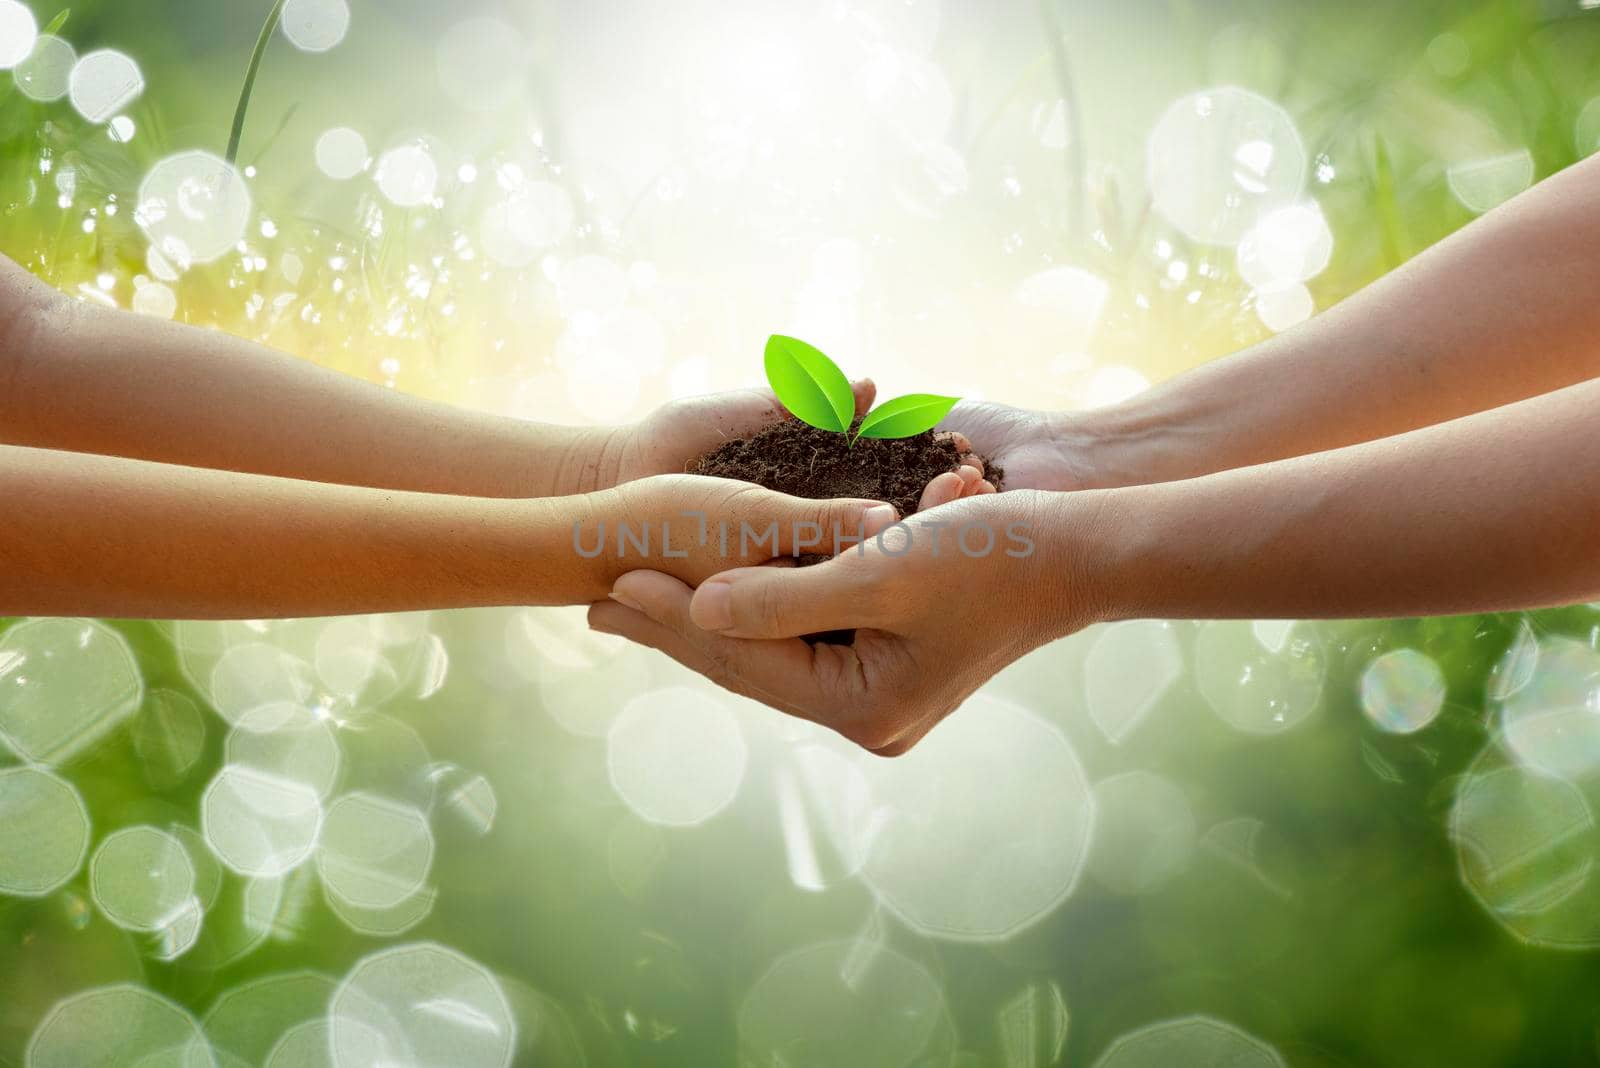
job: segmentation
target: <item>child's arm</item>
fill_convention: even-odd
[[[0,446],[0,615],[76,615],[152,618],[262,618],[513,604],[573,604],[605,599],[614,578],[627,568],[649,564],[693,583],[734,563],[752,563],[792,551],[793,535],[808,536],[807,522],[855,534],[872,502],[799,500],[728,480],[665,475],[578,497],[510,500],[380,490],[185,467],[62,451]],[[698,545],[696,520],[682,516],[685,510],[704,512],[709,523],[747,524],[758,533],[776,523],[779,544],[731,541],[725,557],[717,538]],[[619,558],[617,524],[624,520],[635,534],[650,530],[648,556],[639,555],[636,542]],[[605,550],[588,558],[575,545],[574,523],[585,553],[595,553],[603,522]],[[683,557],[663,555],[662,531],[671,528],[671,551]],[[892,508],[887,511],[866,524],[873,530],[892,519]]]
[[[538,424],[451,407],[386,389],[219,332],[162,322],[69,300],[0,256],[0,443],[86,452],[335,483],[487,497],[533,497],[586,492],[648,475],[681,472],[688,461],[723,441],[781,418],[781,409],[765,391],[749,390],[674,402],[633,426],[580,428]],[[858,400],[870,405],[871,385],[857,386]]]
[[[1316,318],[1255,347],[1174,378],[1116,407],[1085,413],[1040,413],[989,406],[958,406],[947,423],[1007,468],[1009,486],[1056,489],[1085,488],[1169,481],[1372,440],[1511,403],[1600,375],[1600,305],[1590,285],[1600,235],[1600,157],[1572,166],[1488,214]]]

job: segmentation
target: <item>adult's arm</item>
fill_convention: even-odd
[[[1586,286],[1600,242],[1600,169],[1599,157],[1578,163],[1500,206],[1317,317],[1254,347],[1170,379],[1120,405],[1084,413],[1034,413],[995,406],[959,406],[946,423],[1006,467],[1012,487],[1058,489],[1105,487],[1181,479],[1369,441],[1504,405],[1600,376],[1600,304]]]
[[[1019,492],[975,498],[906,521],[910,552],[890,536],[810,569],[738,569],[691,588],[657,572],[625,575],[615,589],[619,602],[590,609],[593,626],[651,644],[734,689],[837,729],[876,752],[902,753],[999,669],[1034,647],[1094,622],[1127,618],[1326,618],[1447,614],[1538,607],[1600,598],[1600,449],[1595,448],[1600,381],[1592,381],[1403,435],[1184,481],[1075,493]],[[854,647],[808,646],[796,636],[846,627],[859,627]],[[1029,556],[1011,556],[1013,524],[1035,546]],[[973,557],[962,551],[961,525],[972,524],[964,545],[976,551],[997,531],[992,550]]]

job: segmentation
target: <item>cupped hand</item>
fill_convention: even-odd
[[[729,439],[749,436],[769,425],[792,417],[769,389],[751,388],[676,400],[662,406],[640,422],[608,433],[608,441],[601,451],[613,454],[608,464],[602,459],[602,485],[614,485],[654,475],[683,473],[691,463]],[[870,379],[852,383],[858,419],[873,406],[877,388]],[[957,432],[949,434],[961,452],[963,465],[975,467],[982,474],[983,464],[974,454],[967,437]],[[612,466],[615,473],[603,471]]]
[[[958,404],[940,425],[941,430],[959,433],[1002,470],[1006,489],[1068,490],[1094,487],[1099,480],[1093,470],[1091,451],[1074,442],[1071,419],[1063,414],[1029,410],[994,403],[964,401]]]
[[[682,473],[695,460],[729,439],[749,436],[767,426],[791,417],[770,390],[755,387],[675,400],[660,407],[639,422],[612,433],[611,449],[615,450],[615,474],[610,482],[621,483],[652,475]],[[876,387],[870,379],[852,383],[857,417],[865,413],[875,401]]]
[[[619,577],[609,601],[590,607],[590,626],[657,648],[728,689],[829,727],[873,752],[890,757],[905,752],[1000,669],[1040,644],[1073,631],[1095,619],[1095,606],[1073,578],[1080,566],[1061,550],[1061,531],[1045,529],[1048,493],[981,494],[910,518],[830,561],[807,568],[742,568],[712,577],[695,590],[672,575],[642,570]],[[857,630],[851,646],[808,644],[800,636],[850,628]]]
[[[791,496],[738,480],[679,474],[646,477],[591,495],[588,517],[578,522],[573,531],[573,549],[612,579],[640,566],[652,568],[694,585],[726,570],[789,560],[804,553],[830,553],[864,538],[870,539],[895,520],[895,507],[884,502],[847,498],[816,500]]]

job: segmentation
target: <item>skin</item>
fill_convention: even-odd
[[[1600,236],[1600,221],[1588,206],[1600,182],[1600,161],[1589,161],[1545,182],[1317,319],[1256,348],[1188,374],[1106,413],[1066,416],[984,405],[959,408],[949,423],[1006,466],[1009,491],[907,519],[912,548],[901,556],[877,542],[808,570],[732,570],[693,589],[668,575],[638,572],[620,578],[609,601],[591,608],[591,625],[654,646],[732,689],[823,724],[881,755],[903,754],[992,675],[1031,649],[1093,623],[1128,618],[1337,618],[1501,611],[1600,599],[1600,456],[1594,448],[1594,413],[1600,410],[1600,305],[1573,283]],[[1027,558],[962,556],[949,523],[1026,524],[1037,550]],[[807,646],[798,635],[859,627],[853,647]]]
[[[692,584],[728,567],[787,559],[798,523],[869,534],[893,518],[893,508],[870,501],[807,502],[741,483],[681,475],[687,463],[725,440],[787,417],[770,392],[749,390],[674,402],[629,427],[581,428],[540,425],[463,410],[387,390],[232,337],[72,302],[0,258],[0,497],[10,505],[0,532],[0,615],[80,615],[152,618],[260,618],[508,604],[585,604],[601,598],[637,556],[586,559],[574,549],[574,523],[592,535],[605,523],[615,548],[617,528],[687,531],[686,510],[757,530],[778,525],[778,547],[673,545],[685,557],[664,557],[658,540],[650,563]],[[958,471],[933,480],[923,500],[929,506],[992,490],[974,457]],[[870,407],[876,390],[870,381],[855,385],[858,414]]]
[[[1600,225],[1592,206],[1600,181],[1600,156],[1578,163],[1475,221],[1323,314],[1255,347],[1174,378],[1118,406],[1082,413],[1039,412],[991,404],[960,404],[944,425],[962,432],[1006,469],[1008,487],[1059,490],[1114,487],[1187,478],[1374,440],[1522,400],[1600,376],[1600,304],[1579,280],[1591,274]]]

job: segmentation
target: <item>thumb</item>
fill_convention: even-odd
[[[865,625],[860,599],[854,595],[859,585],[841,559],[808,567],[790,568],[754,567],[736,569],[713,576],[698,587],[690,604],[690,620],[701,629],[732,637],[763,639],[790,638]]]
[[[872,407],[876,397],[876,384],[871,378],[866,378],[850,382],[855,403],[855,414],[857,418],[864,417]]]

